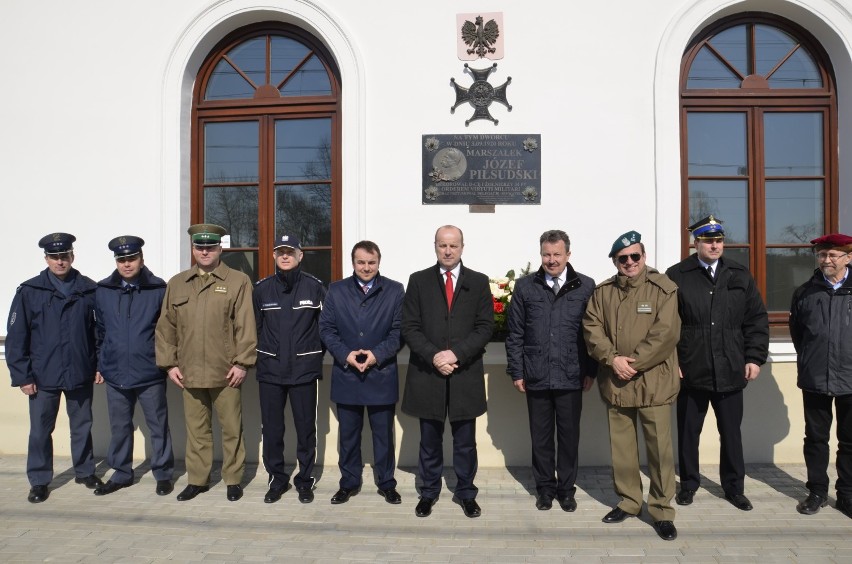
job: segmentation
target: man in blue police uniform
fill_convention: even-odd
[[[724,256],[725,232],[722,224],[711,215],[690,226],[696,252],[667,270],[666,274],[678,285],[678,306],[682,324],[677,353],[680,365],[681,387],[677,401],[678,446],[680,489],[675,501],[681,505],[690,505],[700,484],[699,455],[699,441],[709,405],[713,407],[720,439],[720,481],[726,500],[742,511],[752,510],[752,504],[744,494],[745,469],[741,429],[743,414],[743,392],[748,382],[756,379],[768,356],[769,330],[768,315],[754,280],[746,267]]]
[[[334,359],[332,371],[331,400],[336,403],[339,426],[339,466],[341,473],[339,489],[330,500],[332,504],[344,503],[361,490],[363,466],[361,455],[361,439],[364,409],[368,412],[372,435],[378,493],[390,504],[402,503],[394,476],[395,462],[395,442],[394,435],[395,405],[399,396],[397,353],[401,345],[400,331],[404,290],[402,284],[379,275],[381,256],[380,248],[372,241],[361,241],[353,247],[351,255],[354,272],[352,276],[330,285],[319,321],[321,338]]]
[[[107,245],[114,255],[117,268],[109,277],[99,282],[95,295],[95,304],[98,352],[98,383],[106,382],[106,394],[111,430],[111,439],[106,460],[114,470],[112,477],[103,485],[95,489],[94,494],[103,496],[133,484],[134,412],[137,401],[141,407],[149,429],[151,442],[151,469],[157,484],[155,490],[157,495],[168,495],[173,489],[172,481],[174,465],[174,458],[168,422],[168,409],[166,397],[166,373],[156,366],[154,341],[156,326],[166,288],[166,281],[155,276],[144,264],[143,251],[144,240],[139,237],[128,235],[114,238]]]
[[[806,515],[815,514],[828,503],[829,483],[828,469],[830,454],[829,444],[834,408],[837,414],[836,429],[838,448],[836,456],[836,508],[848,517],[852,518],[852,345],[852,328],[849,317],[852,306],[852,283],[849,266],[852,249],[852,236],[835,233],[811,240],[818,268],[814,272],[812,278],[795,290],[792,300],[789,322],[790,334],[797,353],[798,387],[802,390],[805,422],[804,457],[807,469],[807,481],[808,497],[798,504],[797,511]]]
[[[273,256],[276,266],[276,273],[258,282],[255,287],[253,298],[258,337],[257,356],[257,374],[261,409],[264,465],[269,475],[269,489],[264,498],[265,503],[275,503],[290,486],[289,477],[285,470],[284,449],[285,421],[284,410],[289,397],[297,436],[297,457],[300,470],[293,480],[297,489],[299,502],[310,503],[314,498],[314,481],[313,473],[316,457],[316,431],[317,381],[322,375],[322,362],[324,351],[319,332],[318,322],[326,291],[321,281],[302,270],[300,265],[303,255],[301,244],[297,236],[285,234],[277,237],[273,244]]]
[[[10,309],[5,347],[6,359],[13,386],[18,387],[29,399],[30,429],[27,464],[27,473],[31,488],[27,499],[33,503],[44,502],[49,495],[48,486],[54,477],[52,432],[55,426],[61,397],[64,393],[70,426],[72,459],[75,472],[75,482],[93,489],[103,484],[96,475],[91,432],[93,385],[96,373],[94,299],[96,284],[73,268],[75,236],[65,233],[52,233],[39,240],[39,245],[44,251],[47,268],[37,276],[22,283],[17,290]]]

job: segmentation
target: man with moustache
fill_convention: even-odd
[[[302,270],[301,262],[304,257],[300,240],[293,234],[278,235],[273,244],[273,256],[276,266],[276,273],[256,283],[253,302],[258,334],[258,354],[257,377],[259,384],[263,445],[263,463],[269,475],[269,488],[264,498],[265,503],[276,503],[290,487],[290,478],[285,469],[284,451],[285,423],[284,410],[289,397],[297,438],[297,457],[300,470],[293,480],[301,503],[313,502],[315,480],[313,473],[316,458],[317,438],[316,434],[317,380],[321,378],[324,349],[321,341],[318,324],[326,291],[320,280]]]
[[[768,316],[755,282],[746,267],[723,256],[725,241],[725,232],[722,224],[711,215],[690,226],[696,252],[667,270],[666,275],[678,285],[678,302],[682,328],[677,350],[681,374],[681,388],[677,402],[678,448],[680,488],[675,501],[680,505],[690,505],[700,484],[699,455],[699,441],[708,407],[713,406],[720,438],[720,481],[727,500],[741,511],[752,510],[752,504],[744,494],[745,469],[741,429],[743,414],[743,392],[748,382],[756,379],[768,356],[769,330]]]
[[[402,284],[379,275],[381,251],[372,241],[360,241],[353,247],[351,256],[354,272],[352,276],[330,285],[319,321],[321,339],[335,361],[332,369],[331,400],[336,403],[339,426],[339,466],[341,473],[339,489],[330,500],[332,504],[344,504],[361,490],[363,465],[361,454],[361,438],[365,407],[368,414],[372,435],[377,492],[390,504],[402,503],[394,476],[395,462],[394,415],[399,393],[397,355],[401,345],[400,331],[404,290]]]
[[[187,435],[186,458],[188,485],[177,496],[177,501],[187,501],[208,490],[213,458],[212,411],[216,412],[222,433],[222,479],[226,485],[226,499],[237,502],[243,495],[242,482],[245,465],[245,448],[242,425],[241,386],[248,370],[256,361],[256,327],[251,303],[252,285],[247,275],[231,268],[221,260],[221,239],[227,233],[223,227],[213,224],[195,224],[188,229],[195,266],[170,278],[156,329],[156,360],[159,367],[167,371],[169,379],[182,390]]]
[[[145,240],[136,236],[127,235],[114,238],[107,245],[114,255],[117,269],[108,277],[99,282],[95,295],[95,303],[98,351],[98,383],[106,382],[106,393],[111,432],[107,461],[114,470],[112,477],[104,484],[95,489],[94,494],[99,496],[108,495],[133,484],[134,411],[137,403],[140,405],[149,429],[152,450],[150,464],[156,483],[155,493],[163,497],[173,491],[174,458],[168,420],[168,408],[166,396],[166,374],[156,365],[155,350],[155,331],[166,287],[165,280],[155,276],[145,265],[142,248]]]
[[[507,370],[517,391],[526,394],[532,447],[532,464],[537,493],[536,509],[550,510],[555,496],[564,511],[573,512],[578,507],[575,500],[582,393],[591,388],[597,368],[596,363],[589,359],[582,333],[582,318],[596,284],[592,279],[575,271],[570,262],[570,239],[563,230],[549,230],[540,236],[541,267],[535,274],[521,278],[516,282],[508,315],[509,334],[505,342],[508,364]]]
[[[849,264],[852,251],[852,237],[844,234],[834,233],[811,240],[818,267],[811,278],[793,293],[789,323],[790,332],[797,354],[798,386],[802,389],[805,421],[804,456],[807,469],[807,487],[810,495],[797,505],[798,512],[807,515],[815,514],[828,503],[829,479],[827,471],[830,457],[829,442],[833,417],[832,406],[837,412],[836,428],[838,447],[836,458],[836,508],[848,517],[852,518],[852,353],[852,326],[849,321],[852,310],[852,282],[849,275]]]
[[[671,430],[671,406],[678,394],[679,382],[676,347],[680,334],[681,325],[677,307],[677,287],[668,277],[647,266],[645,249],[638,231],[629,231],[615,240],[609,254],[618,273],[597,286],[588,305],[584,319],[584,332],[589,355],[599,363],[598,380],[601,395],[608,409],[614,487],[622,501],[602,518],[604,523],[619,523],[640,513],[643,499],[638,447],[638,431],[641,424],[646,445],[650,485],[647,506],[656,531],[662,539],[672,541],[678,536],[674,521],[675,511],[670,502],[676,491]]]
[[[420,446],[418,472],[421,482],[420,499],[414,512],[419,517],[429,516],[440,492],[443,467],[443,437],[445,421],[449,418],[453,439],[453,465],[457,478],[453,501],[459,504],[467,517],[474,518],[481,515],[481,510],[475,499],[478,491],[474,483],[477,468],[476,435],[476,417],[486,412],[486,401],[483,360],[484,348],[493,332],[493,303],[487,276],[463,266],[461,259],[464,246],[463,232],[457,227],[447,224],[436,231],[434,243],[438,264],[410,275],[403,304],[402,335],[411,352],[402,406],[404,412],[420,420]]]
[[[30,429],[27,460],[27,475],[31,487],[28,496],[30,503],[41,503],[49,497],[49,485],[53,478],[53,448],[52,435],[63,394],[65,398],[71,433],[71,450],[76,482],[92,489],[103,484],[96,475],[91,432],[93,386],[97,369],[96,360],[94,303],[96,284],[73,268],[75,236],[67,233],[52,233],[42,238],[38,244],[43,249],[47,268],[37,276],[24,282],[18,287],[9,312],[5,350],[12,386],[17,387],[29,398]]]

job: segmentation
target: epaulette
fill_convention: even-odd
[[[272,278],[276,276],[275,273],[264,278],[259,280],[254,283],[254,286],[258,286],[261,283],[268,279]]]
[[[303,271],[302,273],[303,275],[312,279],[318,283],[322,285],[323,283],[320,279],[313,275],[309,273]]]

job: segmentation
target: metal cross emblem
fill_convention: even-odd
[[[467,63],[463,66],[470,70],[474,78],[473,84],[468,89],[457,84],[454,78],[450,79],[456,93],[456,102],[451,108],[451,114],[460,105],[466,102],[470,103],[474,108],[474,112],[470,119],[464,121],[467,127],[470,122],[480,119],[488,119],[496,125],[500,122],[493,117],[488,109],[492,102],[496,101],[504,105],[511,111],[512,107],[507,101],[506,89],[512,80],[509,76],[505,83],[497,87],[492,86],[487,80],[490,73],[496,69],[497,63],[485,69],[477,69],[470,67]]]

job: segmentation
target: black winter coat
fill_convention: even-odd
[[[715,284],[702,267],[695,254],[668,269],[666,273],[678,286],[678,302],[681,321],[681,336],[677,347],[679,364],[683,375],[682,388],[719,392],[729,392],[746,388],[745,363],[753,363],[759,366],[766,362],[768,355],[769,329],[768,318],[764,303],[749,272],[743,265],[723,257],[718,261]]]
[[[581,390],[585,376],[596,376],[597,362],[590,361],[583,336],[582,321],[588,302],[595,288],[594,279],[574,271],[569,262],[566,267],[566,280],[556,296],[546,281],[545,271],[541,267],[536,274],[517,279],[508,313],[508,335],[506,342],[508,373],[513,381],[523,379],[528,390]]]
[[[816,269],[812,278],[795,291],[792,300],[789,324],[792,340],[798,355],[798,387],[807,391],[832,396],[852,395],[852,274],[848,277],[842,286],[836,290],[829,286],[820,270]]]

